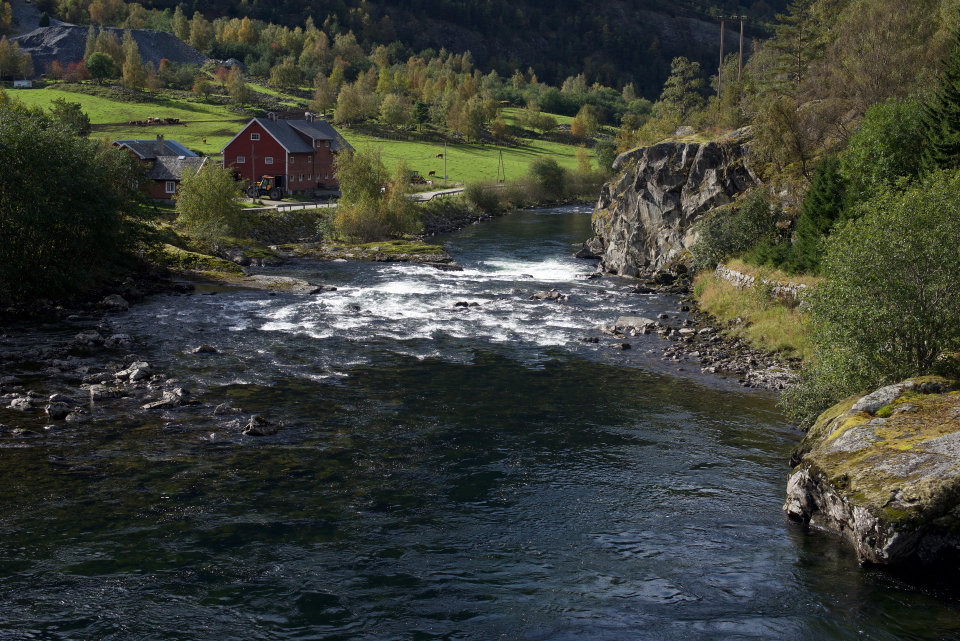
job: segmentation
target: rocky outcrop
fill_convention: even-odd
[[[31,54],[37,74],[42,73],[46,66],[56,60],[65,66],[70,63],[79,62],[84,57],[88,28],[59,23],[54,26],[37,28],[29,33],[12,39],[18,43],[22,52]],[[202,65],[208,60],[205,56],[170,33],[153,30],[132,29],[130,33],[136,42],[143,62],[152,62],[156,68],[163,58],[179,64],[191,64]],[[123,38],[125,30],[110,27],[101,29],[113,33],[119,41]]]
[[[926,376],[886,387],[867,395],[855,395],[823,413],[795,451],[790,462],[795,466],[788,482],[784,511],[791,517],[841,535],[853,544],[860,562],[885,565],[912,563],[957,562],[960,558],[960,391],[960,382]]]
[[[666,142],[620,154],[612,166],[619,174],[618,178],[604,185],[593,215],[593,229],[604,251],[600,266],[603,271],[630,276],[653,271],[689,254],[689,248],[697,238],[692,225],[712,209],[730,203],[740,194],[761,183],[749,165],[746,152],[750,135],[749,128],[744,128],[717,140],[702,144],[694,143]]]

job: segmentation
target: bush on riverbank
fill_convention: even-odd
[[[828,238],[822,268],[825,278],[807,298],[812,339],[817,345],[814,363],[803,375],[800,382],[783,396],[785,407],[791,415],[808,423],[830,405],[854,393],[930,373],[956,375],[955,361],[945,355],[960,352],[960,213],[960,172],[936,172],[924,181],[902,191],[887,187],[858,209],[859,218],[849,222]]]
[[[329,225],[321,225],[320,229],[325,235],[362,242],[370,242],[417,232],[420,227],[418,206],[408,198],[410,191],[410,171],[404,163],[398,164],[391,176],[381,160],[379,153],[370,148],[339,154],[336,161],[336,172],[342,194],[336,211]]]
[[[76,137],[67,127],[55,121],[41,109],[31,109],[0,91],[0,269],[0,299],[24,300],[68,295],[133,262],[133,252],[150,241],[150,230],[145,221],[144,194],[137,186],[143,182],[143,169],[128,153],[94,141]]]

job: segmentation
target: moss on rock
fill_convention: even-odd
[[[216,257],[185,250],[166,244],[160,250],[153,255],[154,260],[159,264],[172,269],[242,275],[243,271],[240,266],[231,261]]]
[[[894,564],[916,559],[927,562],[946,556],[959,556],[960,542],[960,480],[960,391],[960,382],[933,376],[912,379],[871,393],[852,396],[823,413],[794,452],[791,461],[795,468],[789,481],[785,511],[791,516],[841,534],[853,543],[862,562]]]

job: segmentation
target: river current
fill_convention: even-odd
[[[120,402],[98,404],[83,423],[58,427],[43,438],[0,440],[0,639],[327,639],[348,640],[507,639],[942,639],[960,636],[957,591],[912,576],[858,567],[852,551],[832,536],[802,529],[782,516],[788,454],[801,435],[776,411],[776,396],[701,373],[696,363],[661,361],[662,338],[632,337],[627,352],[576,340],[620,315],[682,315],[676,297],[627,294],[631,284],[617,279],[586,280],[594,264],[572,259],[573,244],[589,236],[589,207],[518,212],[439,238],[465,270],[453,273],[400,263],[300,262],[272,271],[339,287],[315,296],[204,286],[194,296],[158,296],[113,319],[114,329],[148,342],[138,354],[189,387],[203,405],[144,413]],[[211,409],[224,401],[284,424],[275,437],[245,437]],[[562,303],[526,300],[532,293],[554,289],[569,297]],[[0,409],[0,423],[43,421]],[[77,329],[53,324],[41,331],[66,338]],[[202,342],[216,346],[220,354],[190,354]]]

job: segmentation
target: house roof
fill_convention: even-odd
[[[201,168],[207,159],[199,157],[169,156],[162,156],[157,158],[155,163],[147,174],[147,179],[158,180],[182,180],[185,175],[193,175]]]
[[[281,121],[286,123],[294,129],[310,137],[314,140],[329,140],[333,141],[331,147],[332,151],[337,153],[343,150],[353,150],[354,148],[342,138],[329,122],[321,119],[312,121],[300,120],[291,120]]]
[[[331,151],[354,150],[326,120],[320,120],[310,122],[303,120],[282,120],[274,121],[267,118],[254,118],[232,139],[221,150],[221,154],[232,143],[253,123],[257,123],[270,135],[289,153],[316,153],[316,149],[299,134],[301,133],[313,140],[331,140]]]
[[[153,159],[159,156],[174,156],[197,157],[197,154],[191,151],[181,144],[173,140],[166,140],[163,142],[164,146],[164,153],[160,154],[157,153],[157,140],[118,140],[113,143],[121,148],[129,148],[135,153],[143,159]]]

